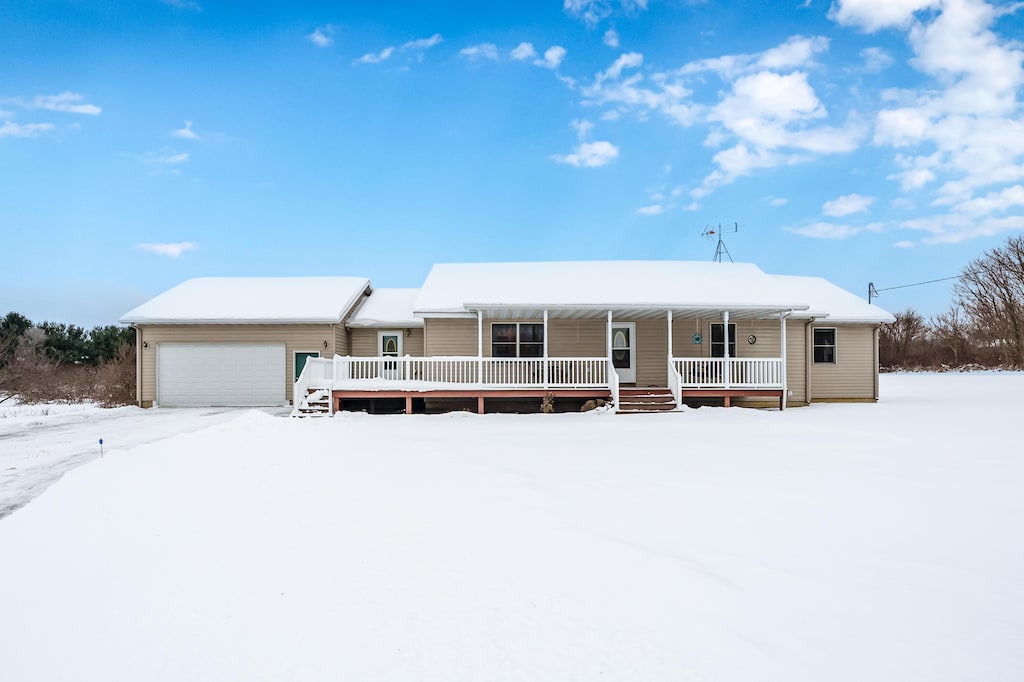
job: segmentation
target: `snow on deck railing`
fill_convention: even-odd
[[[336,357],[334,387],[356,387],[360,384],[374,383],[376,389],[383,383],[400,390],[402,383],[415,382],[418,387],[424,383],[495,388],[603,388],[607,386],[605,358],[482,358],[462,356],[402,357]]]
[[[300,415],[300,408],[304,407],[310,388],[323,388],[330,389],[334,373],[332,359],[308,357],[302,371],[293,386],[292,402],[293,406],[292,416]],[[330,405],[333,409],[333,399]]]
[[[613,408],[616,412],[619,410],[619,395],[620,383],[619,376],[614,366],[612,358],[609,357],[604,359],[606,363],[608,379],[608,386],[610,391]]]
[[[782,358],[671,358],[670,364],[678,374],[680,388],[733,388],[740,389],[763,388],[782,388]]]
[[[671,355],[668,359],[667,375],[669,388],[672,394],[677,407],[682,406],[682,398],[681,381],[680,376],[673,362]]]

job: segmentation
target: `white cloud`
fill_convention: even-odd
[[[579,139],[579,143],[570,154],[562,155],[552,155],[552,159],[559,163],[580,167],[598,167],[606,165],[619,156],[619,148],[607,141],[586,142],[585,139],[593,128],[593,124],[585,119],[573,120],[570,124],[576,132]]]
[[[593,124],[589,121],[585,119],[579,119],[571,122],[571,126],[576,132],[581,141],[583,140],[593,128]]]
[[[783,206],[788,203],[788,199],[781,197],[771,197],[768,202],[769,206],[776,207]]]
[[[956,212],[970,216],[981,216],[996,212],[1003,212],[1012,208],[1024,207],[1024,188],[1020,185],[1014,185],[995,192],[991,192],[982,197],[976,197],[960,203],[956,207]]]
[[[48,123],[41,123],[19,124],[9,121],[4,121],[0,128],[0,138],[7,137],[27,138],[39,136],[39,134],[53,130],[54,126]]]
[[[900,226],[908,229],[926,231],[929,235],[921,240],[926,244],[954,244],[978,237],[991,236],[1010,231],[1024,230],[1024,216],[986,217],[981,219],[971,216],[954,213],[931,216],[902,222]]]
[[[1024,84],[1024,53],[1019,42],[1002,39],[991,28],[1001,16],[1024,8],[1021,2],[997,8],[980,0],[942,0],[928,6],[935,11],[919,12],[903,22],[914,57],[909,64],[932,80],[914,89],[907,88],[886,92],[884,100],[889,106],[877,113],[874,144],[895,149],[894,163],[901,169],[887,177],[899,182],[902,191],[916,191],[932,185],[932,205],[948,207],[948,212],[913,221],[908,227],[930,232],[924,243],[951,243],[978,236],[992,235],[1014,227],[1015,216],[992,217],[1007,205],[1016,209],[1017,184],[1024,180],[1024,102],[1020,99]]]
[[[604,34],[602,39],[604,44],[612,48],[618,48],[620,43],[620,38],[618,32],[613,28],[609,28]]]
[[[325,48],[333,44],[333,37],[334,29],[332,25],[328,24],[327,25],[315,28],[313,32],[306,37],[309,40],[318,47]]]
[[[678,70],[679,75],[687,75],[714,72],[727,79],[731,79],[744,74],[767,70],[784,71],[808,68],[816,64],[816,56],[827,51],[829,46],[829,40],[822,36],[805,37],[797,35],[789,37],[784,43],[758,53],[736,54],[694,61],[686,64]]]
[[[864,68],[869,72],[876,73],[884,70],[891,66],[894,62],[892,56],[884,49],[877,47],[868,47],[861,50],[860,55],[864,62]]]
[[[199,135],[192,131],[192,120],[186,120],[183,128],[174,130],[171,132],[172,136],[182,139],[197,141],[201,139]]]
[[[373,64],[380,63],[389,59],[393,53],[395,49],[392,45],[378,52],[365,54],[356,60],[354,63],[361,64]]]
[[[825,202],[822,207],[823,214],[833,217],[842,217],[854,214],[868,210],[876,198],[861,195],[854,193],[853,194],[843,195],[834,200]]]
[[[618,121],[621,117],[621,112],[617,110],[610,110],[603,113],[600,118],[605,121]]]
[[[496,45],[491,43],[484,43],[464,48],[460,52],[461,55],[471,60],[485,59],[497,61],[498,57],[498,50]]]
[[[533,45],[528,42],[522,42],[510,52],[511,59],[518,61],[523,61],[532,59],[537,55]]]
[[[617,9],[614,0],[563,0],[563,10],[583,21],[590,27],[594,27],[604,19],[614,14],[620,13],[627,16],[634,16],[647,8],[648,0],[619,0]]]
[[[186,152],[179,152],[167,147],[165,147],[157,151],[148,152],[141,157],[141,160],[151,168],[154,172],[161,173],[177,174],[178,170],[174,167],[189,162],[189,154]]]
[[[184,252],[198,249],[198,244],[194,242],[180,242],[176,243],[141,243],[136,245],[135,249],[159,255],[167,256],[174,259],[179,258]]]
[[[56,95],[37,95],[30,99],[18,98],[12,100],[27,109],[41,109],[53,111],[89,115],[98,115],[103,111],[100,107],[92,104],[84,103],[84,95],[66,91]]]
[[[818,239],[845,239],[865,231],[877,232],[881,230],[881,225],[877,223],[861,226],[855,226],[822,222],[818,222],[804,226],[784,228],[788,231],[806,237]]]
[[[619,148],[607,141],[595,141],[597,142],[581,143],[570,154],[564,155],[553,155],[552,158],[559,163],[580,167],[598,167],[606,165],[619,156]]]
[[[425,50],[435,46],[443,41],[442,34],[436,33],[427,38],[417,39],[409,41],[402,45],[402,50]]]
[[[912,21],[916,12],[937,7],[940,0],[837,0],[829,12],[829,18],[843,25],[860,27],[869,33],[884,28],[906,26]]]
[[[912,248],[916,245],[913,241],[905,240],[894,242],[893,246],[897,248],[907,249]]]
[[[687,102],[692,92],[681,84],[678,76],[654,74],[651,87],[646,84],[644,74],[635,71],[643,64],[643,54],[631,52],[619,56],[609,68],[596,74],[592,84],[582,87],[583,105],[616,104],[620,114],[632,109],[640,109],[642,114],[651,110],[657,111],[679,125],[690,125],[695,122],[698,108]],[[623,77],[628,70],[630,75]]]
[[[636,213],[640,215],[650,216],[662,214],[665,210],[665,206],[661,204],[654,204],[642,207],[636,210]]]
[[[565,48],[557,45],[548,48],[544,53],[543,58],[533,61],[536,65],[551,69],[556,69],[562,62],[567,52]]]

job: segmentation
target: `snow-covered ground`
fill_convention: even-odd
[[[662,415],[397,416],[296,420],[250,411],[212,426],[114,452],[69,472],[45,494],[0,522],[0,678],[7,680],[560,680],[895,680],[1020,680],[1024,674],[1024,455],[1019,444],[1022,374],[954,375],[884,375],[879,405],[820,405],[780,412],[709,408]]]
[[[170,410],[145,410],[135,407],[104,409],[93,403],[67,403],[21,404],[12,398],[0,404],[0,520],[39,495],[68,471],[101,456],[100,438],[106,451],[131,447],[167,438],[173,435],[204,428],[236,417],[241,413],[236,409],[217,408]],[[279,414],[287,414],[290,409],[267,410]]]

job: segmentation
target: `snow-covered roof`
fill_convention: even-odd
[[[422,288],[414,309],[421,316],[457,315],[473,311],[512,307],[542,309],[576,308],[611,309],[655,309],[776,310],[805,309],[808,305],[807,297],[798,295],[793,286],[784,286],[752,264],[681,261],[572,261],[554,262],[438,264],[433,267]]]
[[[369,279],[360,277],[205,277],[187,280],[130,311],[121,318],[121,323],[150,324],[196,324],[339,323],[370,285]]]
[[[413,311],[415,301],[421,289],[415,288],[375,288],[369,297],[364,300],[362,304],[348,321],[348,326],[357,328],[368,327],[392,326],[405,327],[422,327],[424,323],[422,318],[415,318]]]
[[[773,275],[772,278],[793,290],[794,294],[804,297],[810,307],[807,311],[796,313],[794,317],[825,317],[827,322],[846,323],[890,323],[895,321],[894,317],[887,311],[862,299],[854,294],[822,278],[801,276]]]

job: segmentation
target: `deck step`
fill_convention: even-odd
[[[619,396],[618,414],[632,414],[666,412],[675,410],[677,406],[674,397],[668,388],[660,387],[647,387],[639,388],[632,387],[620,389]]]
[[[293,416],[304,417],[325,417],[331,415],[331,392],[326,389],[312,389],[308,389],[306,394],[300,401],[297,409],[293,411]]]

